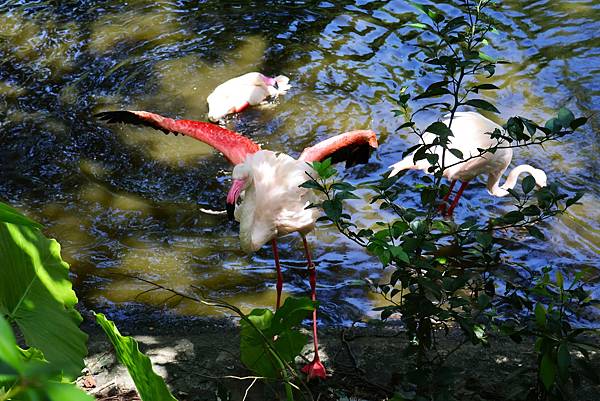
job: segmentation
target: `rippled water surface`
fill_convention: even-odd
[[[64,258],[71,263],[78,295],[89,307],[104,308],[135,302],[158,305],[186,314],[201,315],[222,313],[157,292],[142,293],[148,286],[119,274],[136,275],[185,292],[193,285],[243,307],[273,306],[275,276],[270,246],[249,257],[239,250],[238,227],[222,217],[200,213],[199,208],[223,209],[231,169],[221,156],[191,138],[165,136],[150,129],[105,126],[91,116],[98,111],[123,108],[145,110],[181,118],[206,119],[206,97],[219,82],[253,70],[290,76],[294,89],[274,104],[252,109],[229,120],[228,127],[249,136],[267,148],[297,156],[303,148],[345,130],[371,128],[380,135],[381,148],[369,164],[342,172],[351,182],[362,183],[384,172],[415,139],[394,132],[400,122],[392,114],[399,86],[424,87],[435,78],[419,72],[403,26],[415,16],[405,1],[130,1],[0,2],[0,197],[45,223],[47,233],[62,242]],[[567,272],[582,271],[591,283],[600,283],[600,195],[598,129],[600,51],[595,36],[600,30],[600,5],[594,1],[544,1],[505,1],[496,16],[501,22],[500,35],[492,35],[490,53],[511,60],[492,80],[503,90],[487,95],[501,108],[503,119],[518,113],[542,122],[563,104],[593,118],[582,132],[560,143],[516,152],[513,165],[526,162],[547,170],[549,177],[570,191],[587,190],[580,206],[541,227],[550,241],[541,244],[521,232],[508,232],[510,257],[538,266],[552,265]],[[373,314],[370,309],[382,301],[365,286],[364,279],[378,280],[382,272],[374,259],[325,225],[309,236],[317,264],[323,320],[333,323],[349,322]],[[286,294],[306,294],[309,290],[299,236],[281,239]],[[511,206],[507,199],[490,198],[480,182],[465,193],[466,201],[457,209],[456,218],[501,212]],[[353,212],[359,222],[369,226],[377,221],[377,211],[364,202],[354,202]],[[402,179],[409,185],[416,182],[418,174],[409,174]],[[423,114],[420,123],[425,125],[439,116]],[[438,7],[451,11],[453,2],[437,1]],[[408,191],[402,202],[412,202]]]

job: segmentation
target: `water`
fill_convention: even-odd
[[[103,310],[136,303],[162,306],[178,313],[193,315],[218,315],[224,312],[173,298],[159,291],[143,293],[149,287],[125,275],[136,275],[184,292],[195,286],[244,308],[273,306],[275,276],[270,246],[248,257],[239,250],[237,226],[222,217],[200,213],[199,208],[223,209],[231,167],[208,147],[189,138],[166,136],[152,130],[133,127],[108,127],[92,118],[94,112],[112,109],[146,110],[180,118],[206,119],[206,97],[219,82],[249,71],[288,75],[295,87],[274,105],[252,109],[232,119],[227,126],[253,138],[266,148],[298,156],[304,147],[346,130],[372,128],[379,134],[381,147],[370,164],[342,172],[351,182],[362,183],[384,172],[416,139],[394,133],[400,122],[392,115],[399,86],[424,87],[436,79],[418,72],[418,64],[407,56],[415,50],[407,44],[405,23],[413,18],[412,9],[402,1],[234,1],[132,1],[125,3],[112,1],[49,2],[7,1],[0,3],[0,197],[45,224],[47,233],[62,242],[64,258],[71,264],[77,294],[87,306]],[[509,256],[539,268],[549,264],[569,274],[582,270],[594,289],[600,281],[600,211],[598,120],[600,53],[593,36],[600,30],[600,6],[593,1],[545,1],[527,4],[517,1],[503,1],[500,34],[491,38],[493,46],[489,53],[512,61],[492,79],[503,90],[487,94],[502,110],[504,119],[517,113],[543,122],[563,104],[593,118],[578,135],[544,147],[517,151],[512,165],[527,162],[547,171],[550,181],[558,182],[570,191],[586,190],[580,206],[541,227],[550,242],[540,243],[519,232],[507,232]],[[383,302],[364,285],[364,279],[378,280],[382,273],[378,262],[328,227],[322,227],[309,237],[318,267],[319,293],[323,321],[337,324],[374,316],[371,308]],[[286,294],[305,295],[309,290],[300,237],[290,236],[280,240]],[[502,212],[510,206],[508,200],[489,197],[480,182],[465,193],[466,201],[455,211],[456,218]],[[377,222],[377,210],[362,202],[353,202],[353,214],[362,226]],[[439,116],[424,113],[418,123],[425,125]],[[418,172],[404,177],[408,189],[418,178]],[[450,10],[453,2],[437,1],[439,7]],[[401,202],[410,203],[413,198],[409,192]]]

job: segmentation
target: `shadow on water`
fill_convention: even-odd
[[[424,87],[434,80],[408,55],[415,50],[405,43],[412,33],[402,25],[414,17],[404,1],[284,2],[209,2],[143,1],[118,2],[72,1],[62,3],[44,2],[15,2],[0,4],[0,166],[2,173],[0,197],[45,222],[47,233],[61,241],[65,258],[71,263],[80,299],[92,307],[113,309],[127,301],[161,305],[165,299],[152,292],[135,297],[148,288],[117,273],[136,274],[182,291],[193,284],[247,309],[274,304],[274,274],[269,246],[248,257],[239,250],[236,227],[223,217],[199,213],[199,208],[222,209],[231,167],[208,147],[189,138],[166,136],[147,129],[105,126],[91,117],[97,111],[122,108],[145,109],[175,117],[205,119],[207,94],[221,81],[251,70],[290,75],[294,88],[273,105],[253,109],[228,121],[228,127],[251,137],[265,147],[297,156],[304,147],[334,134],[357,128],[373,128],[381,136],[381,150],[369,165],[342,172],[351,182],[362,183],[384,172],[415,139],[394,132],[400,122],[393,117],[394,101],[399,86]],[[597,111],[600,87],[596,78],[600,59],[592,37],[600,27],[598,7],[593,1],[565,2],[544,1],[524,8],[521,2],[505,1],[499,18],[504,32],[493,38],[492,55],[500,55],[514,62],[499,71],[493,81],[503,89],[492,97],[506,117],[519,113],[542,120],[563,103],[589,116]],[[510,256],[538,267],[550,264],[567,272],[584,270],[588,279],[599,282],[600,238],[597,213],[600,196],[598,173],[598,118],[595,114],[585,131],[561,143],[517,152],[515,164],[526,161],[549,172],[549,178],[572,191],[587,189],[581,205],[543,227],[551,244],[539,243],[518,231],[507,233]],[[321,227],[310,238],[319,270],[319,293],[324,321],[338,324],[373,316],[371,308],[383,302],[364,285],[364,279],[376,280],[382,275],[377,262],[328,227]],[[308,289],[300,239],[293,235],[281,241],[286,294],[306,294]],[[497,213],[509,207],[506,200],[490,198],[479,183],[466,194],[466,201],[457,211],[457,219],[481,213]],[[361,201],[350,205],[360,225],[373,225],[379,218],[377,210]],[[212,315],[221,313],[184,302],[166,305],[181,314]],[[407,190],[402,202],[414,202],[409,189],[418,181],[418,174],[409,174],[402,180]],[[421,125],[439,117],[433,114],[423,114]],[[452,8],[452,2],[438,1],[438,7]]]

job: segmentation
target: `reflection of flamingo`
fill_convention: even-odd
[[[229,80],[217,86],[207,99],[209,107],[208,119],[212,121],[217,121],[229,114],[239,112],[252,105],[257,105],[270,97],[274,98],[281,94],[284,94],[290,87],[288,78],[284,76],[269,77],[257,72],[252,72]]]
[[[548,180],[544,171],[525,164],[516,167],[512,169],[503,185],[499,186],[500,179],[512,160],[513,152],[511,148],[498,149],[493,153],[488,153],[463,162],[449,151],[445,152],[444,164],[451,167],[444,170],[443,176],[451,181],[449,192],[444,198],[439,210],[451,215],[470,180],[481,174],[488,174],[487,190],[490,194],[499,197],[509,195],[508,189],[513,189],[520,174],[525,173],[531,174],[534,178],[538,187],[545,187]],[[450,137],[449,149],[458,149],[462,154],[465,160],[474,155],[479,155],[479,149],[487,149],[499,145],[498,139],[492,139],[489,133],[493,133],[495,129],[502,131],[502,127],[481,115],[474,112],[459,112],[455,114],[451,129],[454,135]],[[414,163],[414,152],[390,167],[392,170],[389,176],[393,176],[401,171],[409,169],[424,170],[426,173],[431,165],[425,158]],[[446,210],[446,204],[457,180],[463,181],[450,207]],[[431,144],[437,136],[431,133],[425,133],[422,140],[426,144]],[[436,145],[428,152],[437,154],[441,164],[442,154],[442,148]],[[449,125],[449,117],[443,121],[444,125]]]
[[[246,137],[213,124],[187,120],[175,120],[151,113],[140,111],[111,111],[97,114],[99,118],[111,123],[124,122],[149,126],[167,133],[179,133],[193,137],[210,145],[222,153],[235,166],[232,175],[232,185],[227,197],[228,214],[240,222],[240,240],[242,249],[248,253],[256,251],[266,243],[271,242],[277,271],[277,308],[279,308],[282,288],[282,276],[277,249],[277,238],[298,231],[302,238],[309,269],[312,301],[316,300],[316,273],[305,236],[314,228],[318,213],[316,208],[305,208],[317,199],[313,191],[299,186],[309,179],[306,173],[314,173],[307,163],[322,160],[331,157],[333,162],[346,161],[346,166],[367,162],[372,149],[377,148],[377,140],[374,132],[367,130],[348,132],[328,139],[304,150],[297,160],[285,154],[261,149],[258,145]],[[314,360],[302,369],[310,378],[315,377],[325,378],[326,372],[319,358],[317,332],[317,310],[313,314]],[[239,198],[242,202],[236,207]]]

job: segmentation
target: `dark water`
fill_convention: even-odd
[[[223,208],[231,167],[208,147],[189,138],[166,136],[148,129],[108,127],[91,118],[95,111],[124,108],[150,111],[181,118],[206,119],[206,97],[219,82],[249,71],[289,75],[294,88],[274,105],[249,110],[228,122],[229,127],[251,137],[267,148],[297,156],[303,148],[345,130],[371,128],[380,135],[381,149],[370,164],[342,172],[357,184],[383,173],[415,139],[393,133],[401,122],[392,117],[399,86],[423,87],[436,78],[420,73],[416,62],[407,57],[415,49],[406,44],[404,24],[414,16],[405,1],[356,1],[301,1],[160,1],[0,2],[0,197],[45,223],[47,233],[62,242],[64,258],[71,263],[78,295],[89,306],[102,309],[132,302],[160,305],[183,314],[221,314],[185,301],[178,303],[159,291],[139,295],[149,287],[115,272],[137,275],[185,292],[193,285],[245,308],[273,305],[275,277],[270,247],[248,257],[239,250],[236,226],[222,217],[200,213],[198,208]],[[541,244],[521,232],[508,232],[510,257],[540,268],[549,264],[569,274],[582,270],[595,289],[600,281],[600,195],[598,129],[600,51],[595,37],[600,30],[600,6],[594,1],[543,1],[532,3],[505,1],[499,14],[501,34],[492,36],[490,53],[511,60],[492,80],[503,90],[489,95],[502,111],[503,119],[519,113],[544,122],[562,104],[593,118],[582,132],[560,143],[516,152],[513,165],[526,162],[546,170],[550,181],[558,182],[570,191],[586,189],[582,204],[542,227],[550,241]],[[378,280],[382,273],[377,262],[330,227],[322,227],[309,237],[318,267],[322,317],[336,324],[362,318],[383,301],[369,291],[363,279]],[[281,241],[286,294],[306,294],[308,287],[300,238],[290,235]],[[501,212],[510,207],[508,199],[490,198],[481,183],[466,191],[466,201],[457,209],[456,218]],[[377,209],[358,200],[351,206],[358,222],[367,226],[378,221]],[[416,173],[405,176],[407,188],[416,181]],[[450,11],[453,2],[438,2],[439,7]],[[439,116],[423,114],[423,125]],[[413,197],[408,192],[403,202],[410,203]]]

